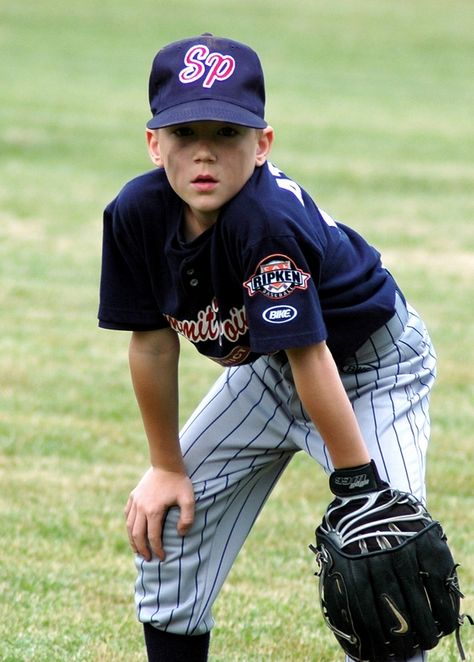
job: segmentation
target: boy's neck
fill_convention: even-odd
[[[201,214],[197,215],[191,210],[189,206],[185,206],[184,213],[184,230],[185,240],[189,242],[195,239],[215,224],[217,220],[219,212],[217,211],[206,214]]]

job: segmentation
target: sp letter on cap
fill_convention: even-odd
[[[203,88],[211,88],[216,81],[222,81],[227,79],[232,75],[235,70],[236,65],[235,60],[231,55],[225,55],[215,52],[211,53],[206,45],[202,44],[197,44],[189,49],[184,58],[185,67],[179,73],[179,79],[181,83],[186,84],[201,80]]]

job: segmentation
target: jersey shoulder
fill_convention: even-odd
[[[326,251],[329,243],[334,240],[329,235],[329,228],[334,229],[337,236],[337,225],[328,215],[320,211],[313,199],[298,183],[288,177],[272,163],[267,162],[264,166],[257,168],[245,186],[229,203],[222,216],[222,231],[228,242],[234,243],[242,250],[260,244],[263,251],[265,245],[272,246],[277,243],[283,246],[292,241],[314,254],[323,255]]]
[[[135,210],[146,206],[155,202],[157,198],[164,198],[168,197],[173,193],[163,169],[156,169],[141,174],[128,181],[122,188],[114,199],[109,203],[108,208],[119,209],[124,211],[131,207]]]
[[[262,213],[273,216],[302,215],[307,209],[307,204],[310,198],[298,183],[289,177],[271,162],[267,162],[264,166],[257,168],[254,174],[242,191],[242,198],[248,197],[250,203]]]
[[[142,241],[147,240],[154,241],[157,233],[164,236],[169,228],[176,224],[182,209],[182,203],[172,189],[163,170],[157,169],[140,175],[127,182],[112,201],[106,207],[104,213],[104,220],[105,226],[109,225],[114,233],[124,233],[130,236],[135,236]]]
[[[311,223],[315,222],[313,216],[319,214],[316,206],[310,197],[295,181],[288,177],[272,163],[268,162],[262,166],[256,168],[252,176],[238,194],[225,207],[222,216],[226,225],[239,233],[246,231],[256,239],[260,233],[281,234],[292,234],[295,228],[303,226],[311,217]]]

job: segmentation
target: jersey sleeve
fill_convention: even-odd
[[[271,353],[284,349],[305,346],[327,340],[327,331],[323,316],[317,288],[321,264],[315,251],[309,259],[305,254],[302,247],[294,236],[274,236],[266,238],[253,246],[247,256],[245,268],[247,275],[243,283],[245,304],[249,327],[251,348],[254,352]]]
[[[140,240],[139,217],[135,217],[116,199],[105,208],[103,223],[102,261],[100,283],[99,326],[108,329],[139,331],[154,330],[168,326],[167,321],[159,311],[150,277],[145,248]]]

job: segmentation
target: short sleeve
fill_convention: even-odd
[[[102,260],[100,282],[99,327],[110,329],[143,331],[167,327],[168,323],[159,310],[154,294],[142,238],[139,229],[139,218],[134,219],[133,215],[122,209],[116,198],[105,210],[103,220]]]
[[[247,256],[246,267],[247,276],[243,284],[245,305],[247,313],[252,350],[256,352],[269,353],[289,348],[305,346],[326,340],[327,333],[317,289],[319,269],[317,258],[314,254],[310,263],[294,236],[279,236],[267,237],[262,241],[253,245]]]

